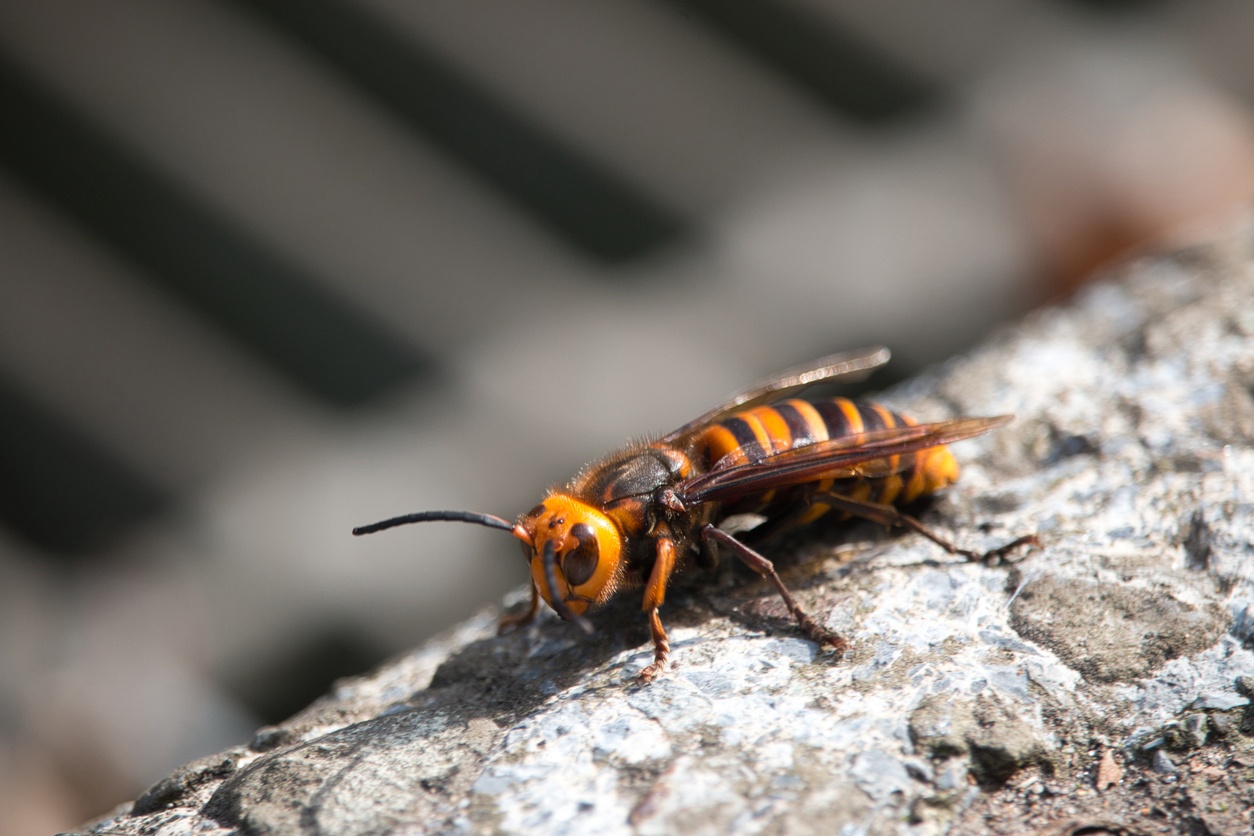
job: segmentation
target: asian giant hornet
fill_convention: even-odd
[[[754,539],[815,520],[829,512],[913,530],[952,553],[974,560],[996,561],[1035,537],[1021,537],[984,555],[958,548],[898,508],[956,481],[959,467],[946,444],[984,433],[1011,420],[1011,416],[964,418],[922,424],[879,405],[840,398],[810,399],[794,397],[816,383],[861,375],[887,362],[888,349],[872,348],[828,357],[802,369],[784,372],[747,390],[657,440],[632,444],[585,468],[564,487],[551,489],[543,502],[513,522],[487,513],[425,510],[353,529],[358,536],[409,523],[444,521],[467,522],[508,531],[520,541],[531,572],[531,597],[528,612],[501,620],[501,630],[532,621],[542,598],[564,619],[591,633],[585,613],[621,590],[644,588],[642,607],[649,621],[655,660],[639,674],[646,683],[667,667],[670,645],[659,615],[671,577],[694,561],[707,569],[716,565],[719,546],[727,548],[754,571],[772,582],[808,639],[841,651],[848,647],[846,640],[816,623],[794,599],[767,558],[718,525],[734,515],[753,513],[765,519],[749,533]]]

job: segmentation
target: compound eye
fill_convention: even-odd
[[[567,584],[571,587],[581,586],[593,577],[599,558],[599,546],[593,531],[587,524],[577,523],[570,528],[570,533],[578,542],[579,546],[563,555],[562,568]]]

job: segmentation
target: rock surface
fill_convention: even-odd
[[[1208,244],[1129,265],[1066,307],[1041,312],[946,367],[881,398],[921,418],[1017,413],[1015,424],[955,448],[965,477],[923,513],[927,523],[978,550],[1036,531],[1042,543],[1007,569],[962,563],[920,537],[857,525],[794,536],[771,554],[804,607],[854,644],[840,659],[801,638],[771,587],[727,561],[714,577],[692,575],[676,586],[663,610],[677,668],[646,687],[632,679],[652,656],[638,600],[628,593],[597,614],[591,638],[550,616],[513,635],[494,636],[495,612],[484,612],[369,676],[349,681],[281,726],[261,730],[250,743],[189,765],[82,832],[101,834],[475,832],[532,833],[889,833],[1138,832],[1248,833],[1254,799],[1254,305],[1253,234],[1244,227]]]

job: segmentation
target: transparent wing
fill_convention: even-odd
[[[1012,415],[993,417],[965,418],[859,433],[778,453],[755,463],[724,466],[722,460],[708,471],[679,484],[675,490],[677,497],[686,505],[743,498],[779,488],[832,478],[886,476],[906,468],[913,462],[909,455],[918,451],[977,436],[1012,420]]]
[[[719,420],[726,415],[738,410],[750,408],[771,400],[779,399],[820,382],[845,378],[852,381],[860,379],[872,370],[887,363],[891,355],[888,349],[883,347],[870,347],[849,352],[831,355],[803,366],[784,371],[741,392],[722,404],[664,436],[660,441],[674,443],[685,436]]]

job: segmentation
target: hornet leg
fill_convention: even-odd
[[[848,642],[842,637],[823,628],[804,611],[791,595],[776,572],[772,562],[735,538],[712,525],[707,525],[701,529],[701,540],[713,540],[730,548],[743,563],[763,577],[768,578],[774,585],[807,638],[819,644],[828,644],[838,652],[842,652],[848,648]]]
[[[902,527],[915,531],[943,548],[949,553],[960,555],[970,561],[996,565],[1006,562],[1006,554],[1024,545],[1040,545],[1036,535],[1022,536],[998,548],[981,553],[959,548],[951,542],[934,533],[917,519],[900,511],[893,505],[855,500],[838,494],[828,493],[821,496],[821,501],[835,509],[883,525],[887,528]]]
[[[533,621],[538,611],[539,603],[539,594],[538,589],[533,581],[531,585],[531,597],[529,607],[527,611],[519,614],[503,616],[498,624],[498,635],[501,635],[518,627],[525,626]]]
[[[642,670],[639,675],[640,682],[647,683],[668,667],[670,647],[668,638],[657,611],[664,601],[666,588],[675,565],[675,549],[673,541],[665,537],[657,539],[657,555],[650,577],[646,585],[642,604],[642,608],[648,615],[650,630],[654,646],[654,662]]]

